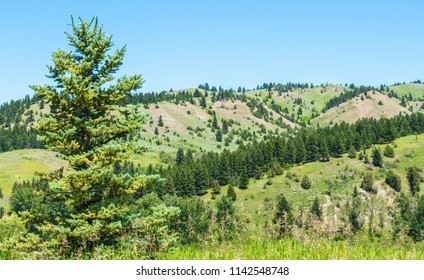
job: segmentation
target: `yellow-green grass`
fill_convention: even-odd
[[[383,203],[384,207],[391,205],[397,193],[384,183],[386,169],[372,167],[372,164],[365,164],[357,158],[351,159],[345,155],[341,158],[333,159],[329,162],[318,162],[292,167],[289,171],[301,179],[303,175],[308,175],[313,183],[309,190],[302,189],[299,182],[286,178],[287,171],[282,175],[271,178],[272,184],[267,186],[268,177],[258,180],[250,179],[249,187],[245,190],[235,189],[237,196],[236,204],[239,221],[243,223],[245,229],[235,241],[217,242],[187,245],[181,246],[176,253],[163,255],[162,259],[424,259],[424,242],[414,244],[404,239],[401,244],[394,240],[387,234],[378,239],[370,239],[365,232],[343,241],[336,241],[325,237],[317,238],[308,237],[300,242],[297,238],[278,240],[273,240],[265,230],[265,221],[271,222],[274,212],[274,208],[279,194],[283,194],[291,204],[295,215],[299,215],[299,209],[309,210],[315,197],[318,197],[322,205],[329,203],[329,197],[324,193],[328,190],[327,180],[334,183],[331,196],[331,203],[337,203],[344,204],[347,198],[351,196],[354,186],[368,199],[372,199],[370,195],[359,188],[362,175],[366,172],[371,172],[375,179],[374,187],[379,191],[372,203]],[[414,165],[421,167],[424,160],[424,134],[399,138],[392,143],[395,147],[395,158],[383,158],[386,166],[402,177],[402,192],[409,192],[406,176],[406,168]],[[210,193],[202,197],[206,203],[214,204]],[[224,186],[216,199],[226,194],[228,186]],[[376,145],[382,150],[386,145]],[[366,152],[371,155],[371,148]]]
[[[2,153],[0,153],[0,186],[3,190],[4,198],[0,202],[0,206],[7,206],[13,185],[15,181],[29,180],[35,176],[35,172],[50,172],[58,169],[63,166],[68,168],[68,164],[64,161],[56,157],[56,153],[44,150],[30,149],[25,149]]]
[[[352,123],[362,118],[374,118],[378,119],[382,117],[391,118],[398,115],[401,113],[405,114],[409,113],[407,109],[401,106],[399,100],[394,98],[390,98],[387,96],[377,92],[376,93],[368,92],[367,96],[363,95],[360,97],[356,97],[343,103],[336,107],[332,108],[323,114],[313,120],[313,124],[328,124],[332,122],[345,122]]]
[[[315,239],[306,239],[301,242],[292,238],[279,240],[262,238],[258,238],[255,236],[247,236],[241,240],[228,241],[220,243],[214,242],[207,244],[198,244],[181,246],[175,253],[167,254],[163,254],[160,258],[171,260],[185,259],[206,260],[275,260],[285,259],[298,260],[424,260],[424,242],[416,244],[410,243],[396,243],[394,240],[386,239],[378,241],[373,241],[364,234],[342,241],[336,241],[323,238]]]
[[[424,98],[424,84],[410,83],[408,84],[404,84],[390,87],[390,89],[397,93],[400,97],[409,95],[411,92],[412,97],[415,98]]]

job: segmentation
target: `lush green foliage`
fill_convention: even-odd
[[[179,209],[160,206],[150,208],[151,213],[144,214],[130,205],[136,193],[157,177],[117,172],[116,166],[135,152],[141,152],[145,150],[130,139],[134,132],[141,129],[146,117],[134,110],[117,106],[130,92],[139,88],[142,84],[141,76],[123,77],[117,80],[116,84],[112,84],[114,74],[122,64],[125,48],[118,49],[112,56],[108,54],[113,44],[110,36],[106,36],[97,22],[96,18],[89,22],[80,21],[78,25],[72,23],[72,34],[67,34],[70,46],[75,49],[69,53],[59,49],[53,55],[54,66],[48,66],[50,76],[55,82],[54,86],[32,86],[39,97],[44,99],[51,107],[51,113],[41,120],[37,128],[40,134],[40,140],[46,144],[47,148],[57,152],[73,166],[73,171],[65,175],[60,172],[42,175],[44,179],[29,187],[29,183],[15,186],[13,198],[11,200],[14,210],[21,215],[30,233],[22,241],[34,246],[28,249],[30,253],[37,252],[45,257],[82,257],[86,255],[94,255],[96,250],[105,247],[114,247],[124,243],[133,248],[138,248],[149,258],[159,251],[165,251],[171,248],[175,240],[168,226],[170,222],[178,213]],[[51,254],[44,255],[44,248],[51,250]],[[25,247],[14,244],[25,252]],[[54,182],[55,187],[51,186],[48,182]],[[116,118],[117,113],[123,116]]]

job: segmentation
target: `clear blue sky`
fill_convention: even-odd
[[[54,1],[50,0],[36,1],[1,1],[0,16],[1,51],[0,56],[0,102],[16,99],[32,93],[27,85],[48,83],[46,65],[51,63],[51,53],[59,48],[69,50],[64,32],[69,31],[70,15],[88,20],[97,15],[107,34],[112,34],[117,47],[127,44],[127,54],[119,75],[140,73],[146,81],[142,91],[155,91],[193,87],[205,82],[213,85],[236,88],[240,85],[249,89],[265,82],[280,82],[347,83],[379,85],[424,78],[424,1],[338,1],[217,1],[132,1],[128,0],[112,1]]]

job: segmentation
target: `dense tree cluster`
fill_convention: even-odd
[[[293,136],[284,138],[277,136],[265,141],[242,144],[237,150],[230,152],[225,150],[221,153],[210,152],[204,153],[193,159],[185,160],[183,150],[179,150],[177,154],[177,164],[165,175],[172,184],[172,189],[178,196],[192,196],[202,193],[211,186],[211,178],[216,179],[220,185],[227,185],[231,178],[236,178],[240,188],[247,187],[244,173],[249,178],[260,178],[262,174],[270,170],[277,171],[284,167],[315,161],[327,161],[332,157],[339,157],[353,147],[357,151],[370,148],[374,144],[388,143],[401,136],[414,133],[424,133],[424,115],[420,113],[410,115],[398,116],[392,119],[365,119],[359,120],[354,124],[337,124],[332,127],[327,127],[314,129],[308,128],[301,129]],[[373,158],[377,167],[381,162],[381,157],[374,154]],[[380,150],[376,150],[377,155]]]
[[[339,105],[342,103],[352,99],[358,96],[363,93],[366,94],[370,91],[374,91],[378,90],[378,89],[371,86],[364,86],[356,87],[352,86],[349,90],[345,90],[345,92],[341,93],[339,96],[331,98],[326,104],[322,111],[323,112],[325,112],[331,108]]]
[[[0,152],[5,152],[19,149],[40,148],[44,148],[43,144],[37,141],[37,131],[31,127],[29,128],[25,125],[16,125],[11,128],[6,129],[4,128],[0,128]]]

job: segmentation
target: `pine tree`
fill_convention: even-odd
[[[385,182],[397,192],[399,192],[401,188],[401,180],[400,176],[397,175],[391,170],[390,169],[386,175],[386,177]]]
[[[156,127],[154,131],[155,136],[156,135],[159,135],[158,127]]]
[[[248,183],[249,183],[249,179],[247,171],[247,168],[244,166],[240,175],[240,183],[239,188],[242,189],[247,189]]]
[[[235,201],[237,198],[237,197],[236,193],[232,184],[231,183],[228,187],[227,192],[227,197],[231,198],[233,200],[231,201]]]
[[[376,148],[375,147],[372,151],[372,162],[374,166],[378,167],[382,167],[383,165],[383,160],[382,155],[380,149]]]
[[[293,216],[291,211],[291,207],[289,203],[284,196],[285,195],[280,195],[278,202],[276,211],[273,219],[273,223],[277,225],[277,233],[279,238],[292,235],[291,234],[292,227],[293,221]]]
[[[218,121],[216,115],[216,114],[214,111],[213,113],[212,128],[217,129],[219,129],[218,125]]]
[[[128,217],[130,209],[124,204],[125,198],[141,189],[157,177],[125,174],[114,172],[114,164],[119,163],[128,158],[135,152],[142,152],[146,149],[131,141],[131,136],[141,129],[147,116],[138,112],[137,108],[119,107],[118,103],[125,99],[130,93],[140,88],[143,82],[140,75],[119,78],[114,85],[114,75],[122,64],[126,48],[117,49],[114,54],[108,54],[113,45],[110,36],[106,36],[96,19],[86,22],[80,19],[78,26],[72,19],[72,33],[66,34],[73,51],[58,50],[52,54],[54,66],[48,66],[49,76],[56,85],[31,86],[38,97],[43,98],[51,108],[51,113],[42,118],[37,127],[41,140],[49,149],[57,152],[72,165],[73,171],[57,181],[56,188],[47,190],[52,198],[56,199],[55,203],[62,205],[67,210],[38,226],[39,237],[45,238],[45,246],[57,247],[58,243],[66,242],[67,246],[62,248],[64,254],[75,254],[77,250],[91,253],[99,244],[114,245],[124,232],[124,227],[131,227],[131,221]],[[170,210],[169,218],[177,214],[176,210]],[[57,179],[45,175],[51,180]]]
[[[176,158],[176,164],[179,165],[185,160],[185,157],[184,152],[180,147],[177,151]]]
[[[323,144],[320,147],[320,160],[325,162],[330,160],[330,156],[327,144],[325,140],[324,139],[321,143]]]
[[[213,194],[220,194],[221,190],[221,187],[218,181],[219,180],[213,180],[212,183],[212,190]]]
[[[387,157],[394,158],[395,154],[393,147],[391,145],[387,145],[384,150],[383,153],[384,156]]]
[[[197,195],[201,195],[205,193],[207,188],[211,185],[210,180],[210,176],[207,168],[205,164],[199,164],[198,167],[194,169],[195,184],[196,190]]]
[[[158,125],[159,127],[163,127],[164,125],[164,124],[163,120],[162,115],[160,115],[158,121]]]
[[[420,193],[420,185],[422,178],[421,173],[420,175],[421,169],[415,166],[414,166],[406,169],[407,173],[407,178],[411,193],[413,194],[411,195],[415,195]]]
[[[366,191],[371,193],[375,193],[377,191],[373,188],[374,180],[372,173],[366,173],[362,179],[360,187]]]
[[[356,158],[356,151],[354,147],[355,146],[351,146],[348,152],[348,156],[351,158]]]
[[[321,220],[322,216],[322,210],[320,205],[319,202],[318,198],[316,197],[313,203],[311,208],[311,212],[314,216],[320,220]]]
[[[149,175],[153,174],[153,168],[152,164],[149,164],[147,169],[146,174]]]
[[[215,137],[216,141],[221,142],[222,142],[222,133],[220,129],[218,129],[215,134]]]
[[[362,225],[360,220],[361,208],[361,199],[359,195],[358,191],[355,185],[353,192],[351,201],[351,205],[349,209],[348,215],[349,221],[352,227],[354,233],[355,232],[356,232],[362,228]]]
[[[304,189],[308,189],[310,188],[312,184],[308,176],[306,175],[304,175],[301,182],[301,187]]]
[[[225,134],[229,133],[228,132],[228,123],[227,121],[223,119],[222,122],[222,132]]]
[[[207,106],[206,100],[205,96],[201,95],[203,96],[201,97],[199,105],[201,106],[201,108],[205,109]]]
[[[424,233],[423,235],[424,229],[424,195],[422,195],[419,200],[417,209],[414,214],[411,221],[408,234],[410,236],[414,239],[415,242],[419,242],[423,240],[424,240]]]

